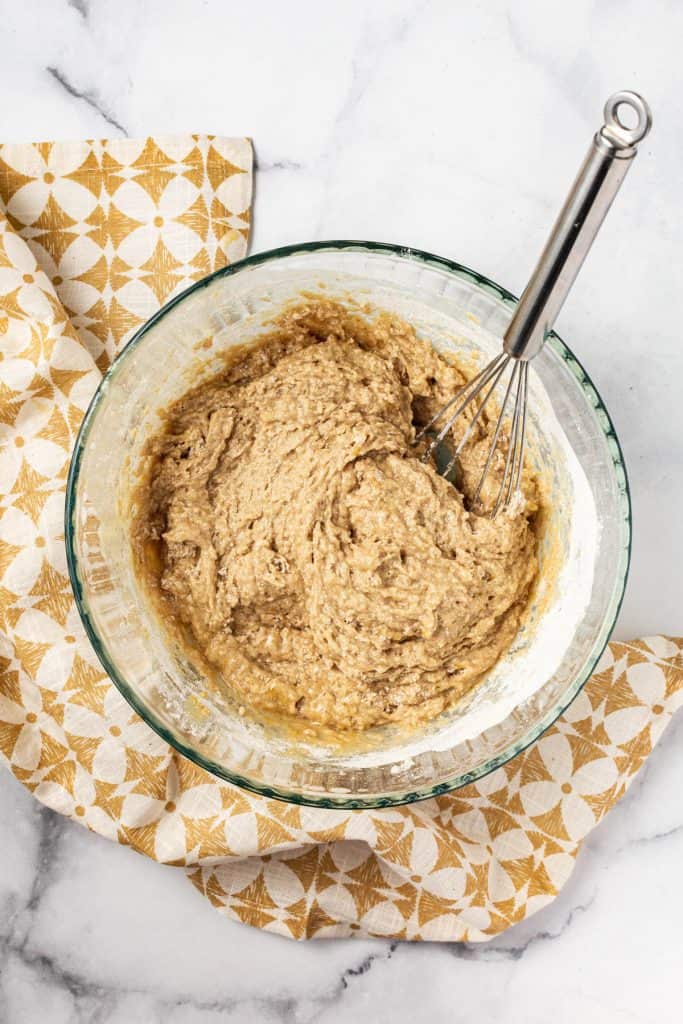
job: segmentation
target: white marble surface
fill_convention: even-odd
[[[558,326],[588,366],[615,419],[630,471],[636,511],[632,579],[616,631],[621,638],[666,631],[681,634],[683,600],[683,471],[682,220],[680,214],[683,5],[675,1],[548,2],[348,0],[344,3],[204,0],[2,0],[2,138],[8,140],[199,130],[251,135],[259,159],[253,250],[312,238],[351,237],[398,241],[458,259],[519,292],[611,90],[633,87],[651,100],[656,123]],[[194,1024],[198,1022],[470,1022],[501,1024],[679,1022],[681,1018],[683,804],[683,720],[678,717],[628,796],[586,843],[572,881],[553,906],[486,947],[393,945],[362,941],[295,945],[222,919],[177,872],[146,861],[42,810],[8,775],[0,776],[0,1016],[1,1024]]]

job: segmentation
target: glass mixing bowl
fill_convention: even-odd
[[[357,300],[401,315],[440,350],[465,350],[475,362],[496,352],[516,299],[510,293],[474,271],[423,252],[382,244],[345,241],[292,246],[256,255],[199,281],[157,313],[132,339],[103,379],[83,422],[70,469],[66,507],[66,541],[71,580],[85,628],[107,673],[142,718],[177,750],[218,777],[262,794],[311,805],[344,808],[391,806],[441,794],[484,776],[516,755],[542,733],[570,703],[590,675],[610,635],[624,591],[630,554],[630,507],[626,475],[619,444],[606,409],[583,367],[555,334],[532,365],[529,401],[529,454],[547,484],[550,511],[541,546],[541,584],[527,619],[510,651],[466,698],[419,732],[406,735],[392,726],[372,731],[361,743],[338,747],[319,738],[292,741],[291,733],[240,709],[228,686],[211,686],[166,629],[134,571],[129,534],[135,484],[144,461],[145,441],[159,428],[162,410],[194,383],[217,370],[226,347],[253,339],[282,306],[304,292]]]

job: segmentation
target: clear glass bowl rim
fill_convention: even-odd
[[[369,809],[404,805],[452,792],[484,777],[511,760],[530,746],[559,718],[580,692],[590,677],[609,640],[622,604],[630,566],[632,543],[632,510],[629,482],[621,446],[610,416],[600,395],[585,368],[559,335],[552,331],[548,337],[548,346],[566,365],[574,364],[580,373],[574,375],[595,412],[606,439],[614,443],[614,464],[622,470],[624,485],[619,490],[621,509],[619,525],[624,533],[625,560],[620,578],[616,579],[611,621],[603,625],[603,636],[592,657],[552,710],[523,736],[474,770],[447,781],[407,792],[373,797],[317,796],[261,785],[214,762],[175,736],[140,698],[121,675],[93,624],[79,576],[75,542],[76,531],[74,521],[82,454],[88,440],[90,428],[103,397],[121,365],[142,341],[149,330],[189,296],[222,277],[229,277],[248,267],[275,261],[292,255],[321,252],[353,251],[397,257],[449,272],[478,286],[512,308],[519,300],[515,295],[485,275],[463,264],[422,250],[396,244],[361,240],[329,240],[294,244],[263,251],[221,268],[195,282],[163,306],[139,328],[117,356],[103,377],[88,407],[77,435],[67,480],[65,507],[65,537],[68,571],[78,611],[93,649],[112,682],[145,723],[181,754],[217,778],[262,796],[297,804],[332,809]]]

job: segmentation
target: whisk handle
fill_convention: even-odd
[[[622,90],[609,98],[604,109],[605,123],[595,136],[533,273],[505,333],[503,346],[506,353],[519,360],[530,360],[541,350],[589,250],[637,152],[637,145],[649,132],[652,122],[650,109],[644,98],[633,92]],[[636,113],[637,123],[629,129],[619,118],[619,110],[624,106]]]

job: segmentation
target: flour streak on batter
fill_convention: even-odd
[[[165,607],[188,628],[198,649],[222,674],[243,704],[327,725],[339,731],[366,729],[389,721],[417,723],[440,712],[475,684],[508,647],[519,627],[537,571],[535,527],[536,483],[524,472],[525,501],[493,522],[467,510],[494,427],[485,417],[473,444],[466,447],[457,488],[421,462],[411,443],[415,432],[463,381],[463,374],[416,337],[410,326],[385,314],[369,320],[331,301],[311,301],[292,307],[255,346],[234,356],[223,374],[187,394],[169,411],[164,432],[152,443],[151,468],[134,532],[135,546],[157,545],[159,570],[156,582],[166,597]],[[503,465],[497,464],[488,485],[493,494]]]

